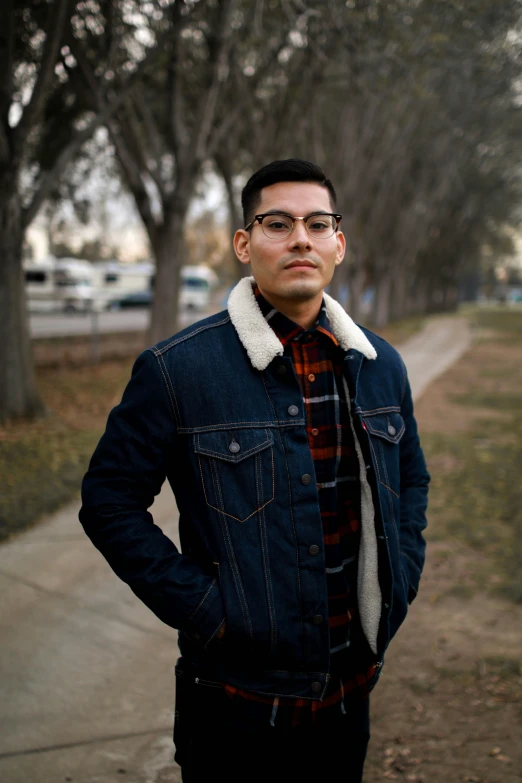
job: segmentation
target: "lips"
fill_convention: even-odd
[[[315,268],[316,266],[315,264],[307,259],[297,259],[288,264],[285,268],[287,269],[299,267],[306,267]]]

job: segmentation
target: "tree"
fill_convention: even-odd
[[[0,365],[3,371],[0,387],[0,421],[17,416],[36,416],[44,410],[35,385],[22,270],[22,249],[25,231],[85,143],[97,128],[106,123],[123,100],[136,70],[133,21],[122,24],[115,3],[105,2],[105,17],[97,0],[85,0],[76,4],[73,0],[5,0],[0,11],[0,310],[3,317],[3,333],[0,342]],[[80,53],[90,34],[106,41],[110,57],[97,65],[96,77],[107,85],[105,92],[111,99],[101,109],[93,103],[90,92],[86,90],[69,44],[74,40]],[[117,94],[110,86],[120,70],[127,79],[119,77]]]

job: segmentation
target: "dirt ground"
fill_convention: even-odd
[[[466,542],[436,530],[441,524],[440,502],[438,514],[429,517],[428,557],[419,595],[413,604],[406,622],[390,646],[379,685],[372,695],[372,736],[364,783],[392,780],[434,783],[467,781],[471,783],[514,783],[522,780],[522,607],[494,594],[498,565],[486,550],[472,549]],[[424,394],[416,409],[421,434],[450,430],[461,434],[481,422],[505,415],[501,410],[481,409],[479,404],[469,408],[455,401],[455,395],[479,389],[494,394],[520,392],[519,380],[505,368],[522,366],[522,349],[517,343],[498,339],[480,342]],[[428,463],[431,471],[452,471],[452,455],[441,453]],[[470,575],[479,571],[487,575],[482,588]]]

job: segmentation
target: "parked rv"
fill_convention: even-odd
[[[31,262],[24,262],[25,283],[29,310],[36,312],[62,311],[67,312],[87,312],[91,309],[95,296],[92,271],[92,264],[83,260],[68,258],[57,260],[51,257],[39,263]]]
[[[39,262],[24,262],[25,281],[29,310],[35,312],[75,312],[84,313],[93,310],[100,311],[133,305],[138,300],[143,307],[151,304],[154,285],[155,267],[152,263],[124,264],[115,261],[93,263],[82,260],[70,258],[57,260],[51,257]],[[211,294],[219,279],[214,271],[204,265],[181,267],[180,309],[206,310],[210,303]]]

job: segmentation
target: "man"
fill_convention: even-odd
[[[416,594],[424,559],[424,530],[428,476],[417,433],[406,370],[397,352],[381,338],[355,325],[339,304],[323,292],[346,251],[333,187],[320,168],[304,160],[272,162],[253,175],[242,192],[245,228],[235,234],[234,247],[240,263],[250,264],[253,277],[242,279],[231,293],[226,311],[201,321],[140,355],[120,405],[113,410],[84,482],[81,520],[86,531],[117,573],[162,621],[179,630],[180,659],[177,666],[175,745],[184,781],[208,781],[214,774],[224,780],[329,780],[360,781],[369,737],[368,695],[380,675],[384,653]],[[153,523],[148,509],[167,476],[178,502],[182,555]]]

